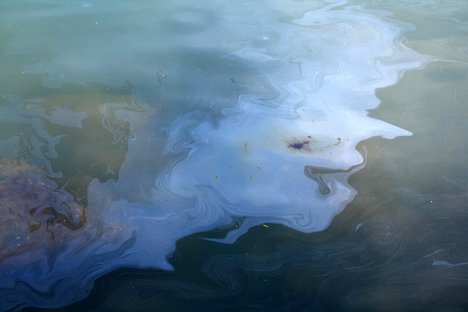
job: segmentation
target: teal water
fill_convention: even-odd
[[[466,139],[468,60],[468,5],[463,1],[255,1],[194,3],[183,1],[123,1],[105,2],[3,1],[0,5],[0,215],[0,310],[39,309],[144,311],[150,309],[216,311],[284,310],[463,311],[466,306],[468,264],[466,239],[467,185]]]

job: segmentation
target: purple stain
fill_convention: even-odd
[[[296,150],[300,150],[306,148],[304,147],[310,143],[310,141],[299,141],[301,142],[297,142],[291,143],[289,144],[288,147]]]

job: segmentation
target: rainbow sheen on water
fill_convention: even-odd
[[[114,1],[112,6],[95,2],[16,4],[10,0],[1,5],[2,25],[7,31],[2,58],[16,57],[9,70],[16,75],[11,82],[2,76],[0,122],[7,130],[0,135],[0,157],[5,160],[0,190],[18,189],[29,191],[33,199],[45,192],[45,200],[36,200],[40,212],[45,210],[46,220],[13,229],[21,232],[17,250],[0,257],[0,309],[18,308],[23,306],[60,307],[87,297],[96,278],[120,267],[172,269],[168,259],[174,251],[177,240],[195,233],[241,224],[219,241],[231,243],[252,227],[266,223],[279,224],[307,233],[324,230],[357,194],[348,183],[349,177],[365,166],[365,157],[355,147],[364,140],[378,136],[389,139],[412,135],[409,131],[368,116],[368,111],[380,105],[375,90],[396,84],[406,71],[421,68],[432,59],[405,46],[402,35],[412,26],[389,19],[392,14],[343,1],[252,1],[195,3],[181,0],[164,3]],[[13,221],[9,214],[25,200],[10,192],[1,210],[6,222],[24,222],[21,216]],[[35,228],[51,224],[65,234],[57,238]],[[81,208],[86,210],[86,224],[75,229],[63,225],[79,224]],[[16,241],[9,228],[2,226],[1,237]],[[20,248],[29,238],[35,248]],[[15,249],[10,240],[7,248]]]

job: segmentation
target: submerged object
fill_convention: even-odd
[[[22,258],[30,259],[29,254],[57,252],[65,244],[76,237],[79,230],[86,225],[86,212],[84,208],[74,201],[73,197],[48,178],[38,168],[21,162],[4,160],[0,160],[0,265],[4,266],[12,259],[16,266]]]

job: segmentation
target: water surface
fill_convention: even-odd
[[[148,1],[114,1],[111,6],[104,2],[3,1],[1,5],[0,143],[2,196],[1,245],[0,263],[2,311],[24,307],[76,310],[144,310],[157,307],[164,310],[325,310],[462,310],[466,303],[467,253],[465,235],[467,193],[466,142],[467,29],[468,6],[462,1],[426,1],[396,4],[389,1],[257,1],[193,3],[189,1],[156,2]]]

